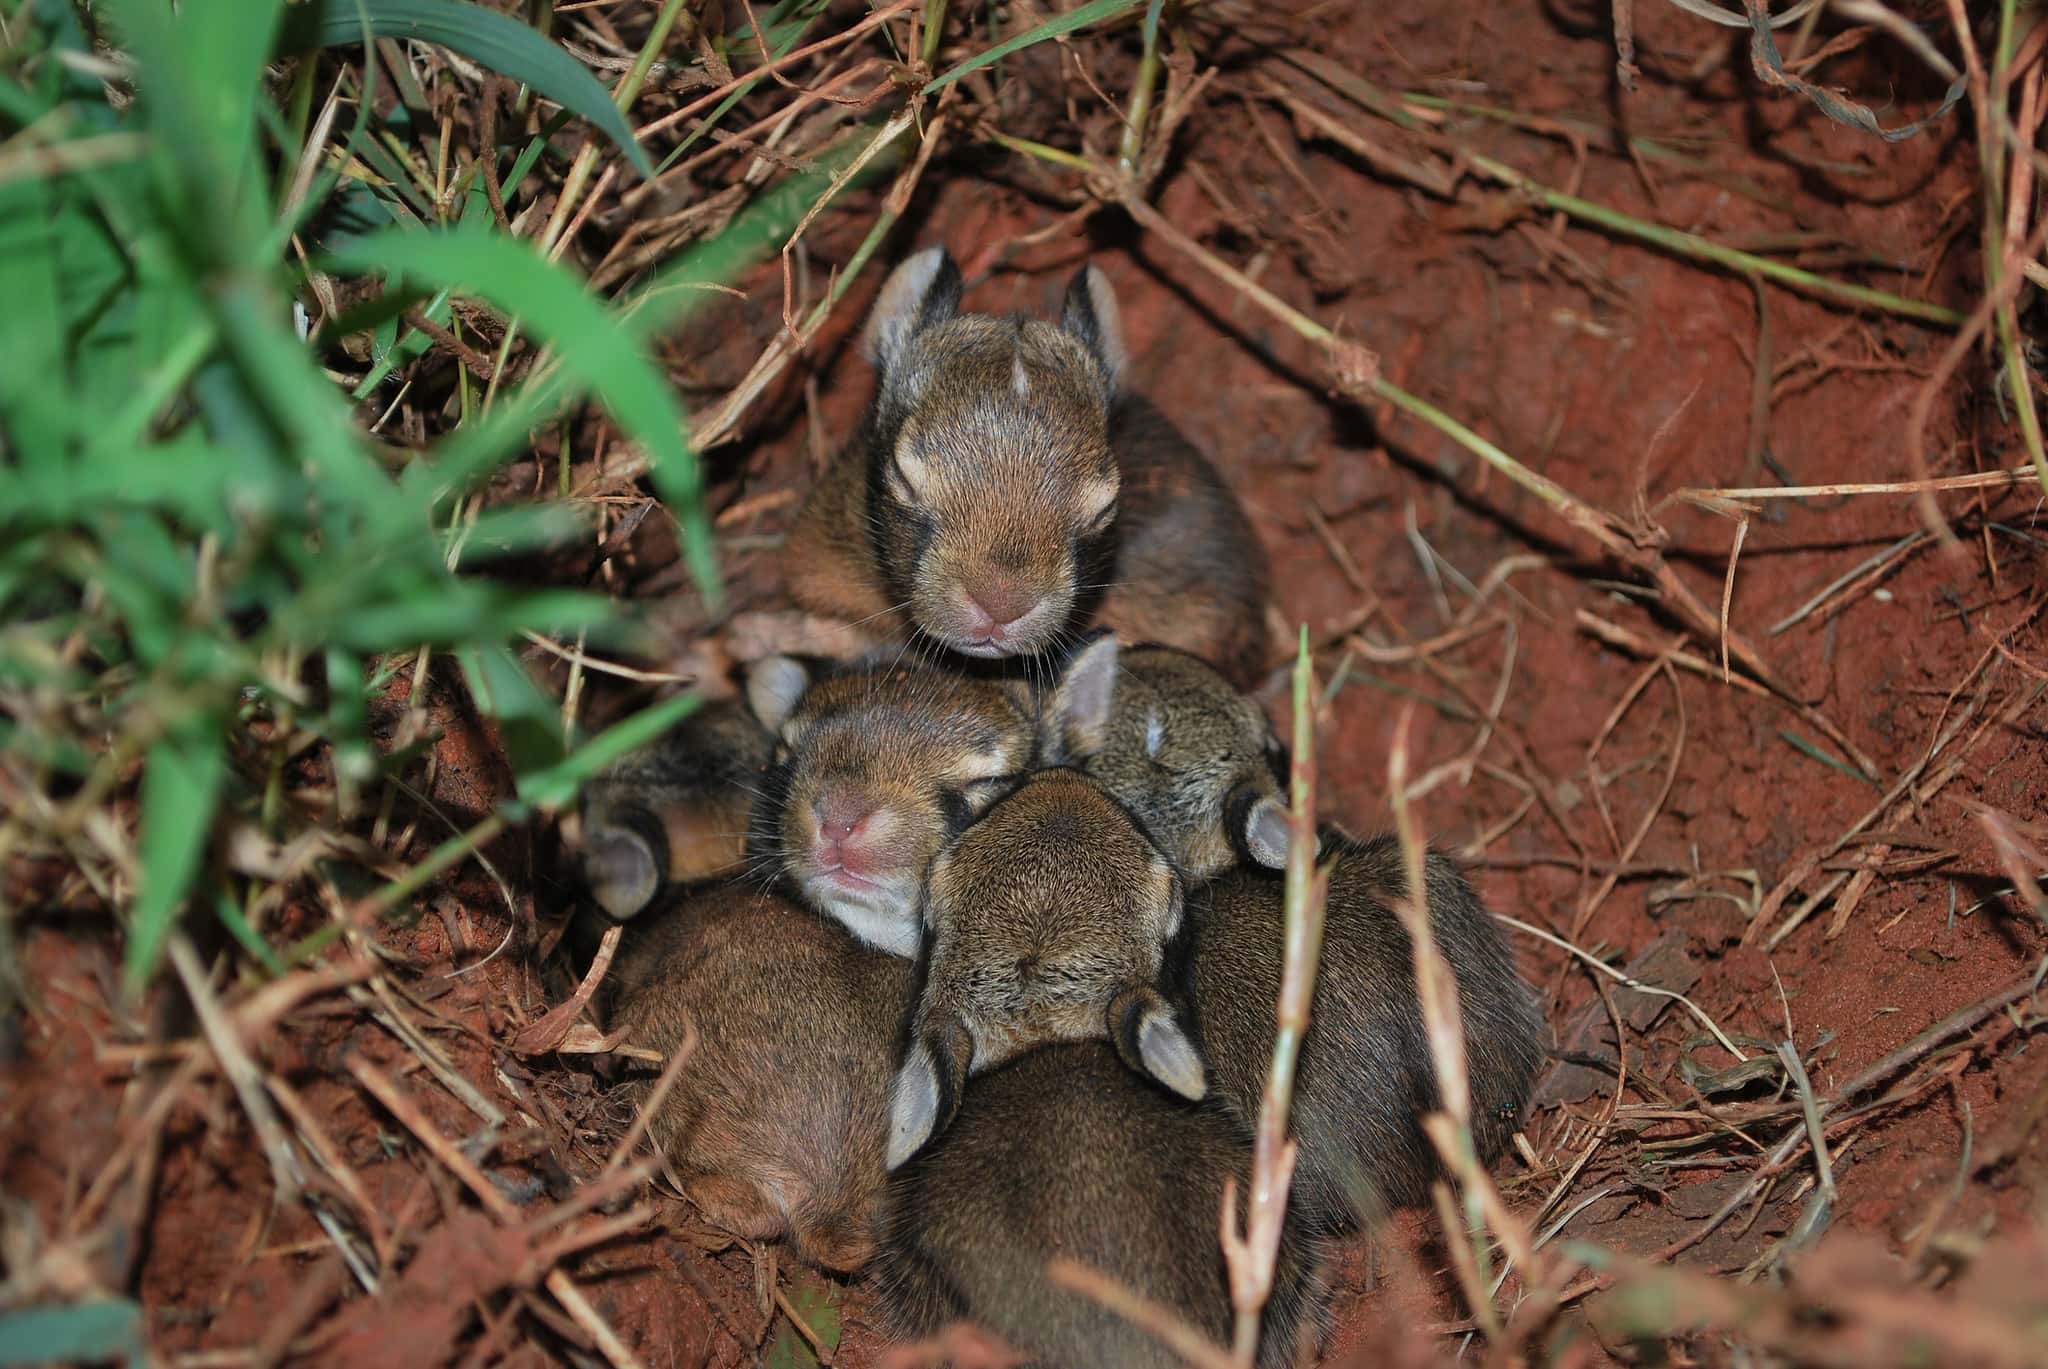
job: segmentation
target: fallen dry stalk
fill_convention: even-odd
[[[1392,384],[1379,374],[1377,358],[1301,313],[1212,253],[1131,192],[1119,201],[1137,222],[1327,354],[1336,390],[1355,400],[1369,398],[1389,404],[1447,436],[1544,502],[1557,516],[1592,539],[1606,553],[1654,582],[1665,606],[1678,615],[1702,641],[1719,642],[1753,676],[1836,745],[1865,773],[1879,773],[1875,763],[1829,718],[1801,700],[1744,635],[1722,631],[1719,616],[1672,570],[1657,549],[1663,534],[1654,527],[1630,528],[1611,515],[1587,504],[1557,482],[1534,471],[1442,410]]]
[[[1201,1369],[1241,1369],[1238,1361],[1208,1340],[1168,1308],[1149,1299],[1115,1279],[1067,1257],[1055,1257],[1048,1267],[1052,1283],[1095,1301],[1153,1337],[1189,1363]]]
[[[446,1169],[463,1183],[496,1219],[508,1225],[519,1225],[520,1213],[463,1152],[450,1143],[388,1076],[360,1056],[348,1061],[348,1069],[361,1085],[384,1105]],[[591,1305],[565,1269],[550,1268],[541,1280],[579,1328],[589,1335],[614,1369],[644,1369],[639,1360]]]

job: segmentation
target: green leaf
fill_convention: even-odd
[[[706,527],[689,517],[701,508],[701,491],[696,459],[687,442],[685,418],[666,378],[637,345],[631,333],[567,270],[549,262],[526,241],[480,231],[390,231],[346,245],[329,255],[339,269],[380,273],[479,296],[514,315],[552,344],[562,370],[599,401],[626,432],[646,449],[656,487],[684,523],[686,551],[702,593],[715,603],[720,591]]]
[[[612,97],[581,63],[532,28],[506,16],[461,0],[317,0],[294,9],[287,24],[285,51],[362,42],[365,26],[376,37],[425,41],[448,47],[532,88],[542,96],[586,118],[624,151],[636,170],[650,179],[654,170]]]
[[[0,1369],[58,1363],[101,1362],[117,1358],[138,1366],[146,1361],[141,1307],[125,1299],[110,1299],[65,1306],[34,1307],[0,1315]]]
[[[616,723],[550,768],[521,777],[518,790],[523,799],[546,809],[559,811],[573,802],[581,786],[619,758],[655,739],[686,718],[700,703],[695,695],[679,695],[656,704]]]
[[[1027,32],[1015,36],[967,59],[925,85],[925,94],[933,93],[974,71],[990,65],[1015,52],[1136,8],[1143,0],[1093,0],[1069,12],[1047,20]]]
[[[222,923],[242,946],[273,975],[283,975],[289,968],[272,947],[262,939],[247,920],[242,910],[228,891],[222,889],[216,900],[215,911]]]
[[[455,653],[480,712],[497,720],[505,749],[524,792],[524,776],[545,772],[560,762],[567,750],[562,734],[559,705],[540,688],[511,650],[502,645],[460,648]]]
[[[151,159],[173,207],[180,242],[195,261],[230,269],[248,269],[249,254],[264,235],[268,188],[254,155],[255,104],[264,94],[262,74],[284,0],[260,0],[188,5],[176,11],[159,0],[107,0],[123,40],[136,61],[141,102],[154,135]]]
[[[153,973],[166,938],[197,875],[227,769],[218,718],[204,714],[187,721],[149,748],[142,778],[139,850],[140,888],[131,914],[124,977],[130,992],[138,991]]]

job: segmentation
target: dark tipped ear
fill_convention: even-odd
[[[800,660],[787,656],[770,656],[755,662],[748,670],[746,684],[748,704],[758,720],[771,733],[779,730],[811,683],[810,673]]]
[[[1113,632],[1105,632],[1084,644],[1068,661],[1053,692],[1050,721],[1058,754],[1051,759],[1059,762],[1084,760],[1100,751],[1105,744],[1120,670],[1120,645]]]
[[[1120,381],[1127,361],[1122,332],[1120,310],[1112,287],[1106,275],[1091,263],[1083,267],[1073,278],[1066,292],[1062,318],[1062,327],[1083,342],[1101,365],[1112,391]]]
[[[927,1019],[915,1032],[892,1087],[890,1130],[885,1163],[891,1172],[912,1158],[931,1138],[944,1130],[958,1113],[972,1064],[973,1045],[965,1026],[957,1017]]]
[[[580,864],[593,899],[613,918],[627,919],[642,911],[658,891],[666,863],[665,840],[651,814],[644,815],[645,821],[634,821],[634,815],[613,812],[586,820]]]
[[[950,319],[957,313],[962,291],[962,280],[957,266],[943,245],[922,250],[902,262],[885,281],[863,331],[863,351],[871,363],[885,375],[897,364],[910,340],[922,329]]]
[[[1205,1070],[1200,1054],[1164,997],[1148,984],[1128,986],[1112,999],[1106,1011],[1106,1027],[1119,1056],[1133,1071],[1149,1076],[1189,1101],[1200,1101],[1206,1094]]]
[[[1242,857],[1270,869],[1284,869],[1290,836],[1289,812],[1277,797],[1260,792],[1247,783],[1234,791],[1227,804],[1226,819],[1232,839]]]

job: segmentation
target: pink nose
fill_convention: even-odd
[[[966,589],[965,596],[971,632],[1000,641],[1007,631],[1037,607],[1038,598],[1009,576],[993,575]]]
[[[814,802],[813,813],[817,826],[817,854],[820,862],[828,866],[836,865],[852,874],[865,875],[877,864],[877,858],[866,839],[880,810],[858,799],[845,796],[829,796]]]

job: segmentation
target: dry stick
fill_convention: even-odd
[[[283,1124],[263,1086],[262,1073],[209,984],[207,974],[188,938],[180,931],[169,939],[168,954],[188,995],[209,1044],[249,1118],[270,1165],[275,1187],[275,1202],[293,1204],[300,1198],[301,1182],[296,1159],[291,1153]]]
[[[838,274],[829,291],[795,332],[782,329],[718,408],[692,427],[689,437],[692,448],[702,454],[733,436],[747,407],[809,345],[902,214],[944,132],[949,116],[942,110],[928,124],[918,153],[911,166],[901,173],[885,199],[883,210],[858,248]],[[600,474],[605,483],[634,479],[646,469],[646,456],[636,450]],[[878,134],[877,143],[894,137],[894,122]]]
[[[2034,972],[2029,972],[1986,998],[1935,1023],[1854,1077],[1818,1109],[1824,1119],[1957,1035],[1969,1032],[2014,1002],[2034,991]],[[1731,1196],[1715,1213],[1683,1237],[1658,1251],[1652,1258],[1659,1262],[1668,1260],[1701,1242],[1751,1199],[1790,1162],[1801,1145],[1810,1143],[1806,1129],[1796,1127],[1784,1138],[1741,1190]],[[1596,1280],[1579,1291],[1588,1292],[1601,1285]]]
[[[1286,1132],[1300,1046],[1307,1029],[1324,933],[1328,873],[1317,867],[1316,784],[1313,667],[1306,625],[1300,631],[1293,683],[1293,757],[1284,903],[1284,955],[1272,1063],[1257,1121],[1247,1230],[1238,1229],[1235,1182],[1226,1182],[1220,1213],[1220,1235],[1236,1314],[1233,1350],[1238,1364],[1248,1369],[1256,1355],[1262,1311],[1271,1292],[1298,1147]]]
[[[1719,679],[1719,667],[1696,655],[1674,649],[1657,647],[1637,633],[1582,608],[1575,611],[1574,620],[1581,628],[1610,645],[1650,659],[1662,657],[1676,666],[1708,679]],[[1727,680],[1732,686],[1763,698],[1773,697],[1768,689],[1745,676],[1736,675]]]
[[[2020,275],[2016,261],[2031,258],[2031,252],[2008,258],[2002,218],[1997,212],[2004,147],[1993,124],[2004,121],[2009,92],[2010,70],[2004,36],[2014,9],[2008,0],[1988,82],[1961,0],[1949,0],[1948,8],[1964,58],[1975,118],[1985,206],[1981,227],[1985,284],[1988,291],[1998,291],[2005,278]],[[2007,297],[1993,311],[2006,375],[2024,445],[2036,469],[2044,492],[2048,492],[2048,460],[2019,333],[2013,297]]]
[[[612,99],[621,114],[627,113],[636,101],[658,53],[684,10],[683,0],[665,0],[632,67],[613,90]],[[577,204],[599,153],[599,142],[594,134],[587,135],[564,179],[559,199],[539,238],[541,248],[552,256],[557,243],[566,240],[564,228]]]
[[[1638,993],[1669,999],[1679,1003],[1736,1061],[1745,1061],[1749,1058],[1695,1002],[1682,993],[1650,984],[1616,969],[1566,940],[1542,928],[1506,914],[1494,913],[1495,919],[1505,925],[1565,951],[1593,970]]]
[[[472,1191],[493,1216],[510,1226],[519,1223],[519,1211],[460,1150],[448,1141],[391,1079],[359,1055],[348,1060],[348,1068],[358,1081],[410,1130],[426,1149]],[[594,1309],[565,1270],[553,1268],[542,1281],[579,1328],[589,1335],[615,1369],[643,1369],[641,1362]]]
[[[1346,149],[1383,175],[1407,182],[1428,193],[1445,200],[1454,198],[1456,186],[1452,171],[1404,157],[1379,145],[1348,125],[1301,99],[1272,78],[1261,75],[1259,79],[1262,93],[1284,107],[1301,125]]]
[[[1634,832],[1618,855],[1617,866],[1624,866],[1632,862],[1670,796],[1683,753],[1687,729],[1687,721],[1683,695],[1667,650],[1651,666],[1644,679],[1661,672],[1665,675],[1672,689],[1677,711],[1677,734],[1672,744],[1671,755],[1661,788],[1652,804],[1647,807]],[[1619,883],[1619,872],[1609,872],[1574,920],[1571,936],[1575,938],[1582,934],[1592,915]],[[1589,751],[1588,762],[1589,779],[1597,792],[1598,784],[1591,772],[1593,756]],[[1611,721],[1618,724],[1619,712]],[[1630,700],[1625,700],[1620,707],[1625,708]]]
[[[811,1350],[813,1357],[826,1369],[831,1369],[835,1362],[832,1350],[825,1346],[817,1332],[813,1330],[787,1298],[778,1282],[772,1289],[772,1296],[775,1304]]]
[[[1203,1336],[1169,1308],[1142,1295],[1120,1281],[1068,1257],[1058,1256],[1049,1262],[1048,1272],[1053,1284],[1092,1299],[1161,1342],[1182,1359],[1202,1369],[1239,1369],[1238,1362]]]
[[[1866,559],[1833,580],[1791,613],[1765,630],[1767,636],[1777,636],[1795,626],[1825,605],[1841,591],[1853,586],[1867,588],[1893,569],[1906,554],[1929,540],[1929,534],[1918,530]],[[1850,601],[1845,595],[1825,617],[1830,618]]]
[[[1639,70],[1634,63],[1635,49],[1633,30],[1633,0],[1612,0],[1611,12],[1616,54],[1616,79],[1625,92],[1633,93],[1637,88]]]
[[[679,1077],[683,1066],[694,1052],[699,1038],[693,1023],[686,1016],[683,1021],[683,1038],[665,1065],[655,1084],[637,1111],[634,1122],[608,1159],[601,1173],[601,1177],[608,1177],[619,1170],[647,1132],[652,1121]]]
[[[1938,736],[1925,755],[1836,840],[1798,860],[1760,904],[1757,915],[1743,934],[1742,944],[1752,944],[1798,886],[1853,839],[1897,805],[1910,792],[1916,806],[1927,801],[1958,776],[1978,742],[1992,726],[2010,725],[2033,700],[2027,692],[2019,691],[2001,712],[1985,720],[1940,770],[1923,782],[1920,776],[1973,715],[1972,709],[1959,716]],[[1765,946],[1772,950],[1794,931],[1847,876],[1842,874],[1810,898],[1771,934]]]
[[[874,10],[856,24],[735,77],[678,109],[649,122],[635,130],[635,137],[641,139],[675,126],[740,87],[767,75],[771,75],[829,48],[847,43],[917,4],[921,0],[896,0],[895,3]]]
[[[1738,520],[1736,532],[1729,556],[1720,607],[1720,639],[1722,683],[1727,685],[1732,679],[1729,663],[1728,640],[1728,626],[1737,564],[1749,527],[1749,519],[1743,518]]]
[[[1936,397],[1961,365],[1998,310],[2015,298],[2026,277],[2016,270],[2005,274],[1969,314],[1915,397],[1907,418],[1907,450],[1910,468],[1919,484],[1915,503],[1928,529],[1947,548],[1961,549],[1933,497],[1926,446],[1925,432]],[[2048,214],[2043,214],[2018,254],[2025,260],[2038,256],[2048,244]],[[2048,490],[2048,473],[2040,474],[2044,488]]]
[[[1803,499],[1817,497],[1913,493],[1966,489],[2002,488],[2023,483],[2035,474],[2029,465],[2005,470],[1980,472],[1956,476],[1903,481],[1795,486],[1712,488],[1684,488],[1673,492],[1660,501],[1659,508],[1673,501],[1683,501],[1709,506],[1715,501],[1738,500]]]
[[[1625,236],[1743,273],[1761,276],[1810,295],[1896,314],[1943,327],[1957,327],[1963,320],[1961,313],[1944,307],[1830,279],[1778,261],[1723,246],[1698,235],[1641,221],[1596,203],[1553,190],[1505,164],[1468,149],[1464,153],[1467,164],[1485,176],[1530,197],[1546,207]]]
[[[530,1055],[549,1052],[559,1046],[601,984],[609,968],[624,929],[624,925],[616,923],[606,929],[591,965],[577,987],[568,998],[522,1029],[510,1042],[510,1049],[517,1054]]]
[[[1384,379],[1372,354],[1307,317],[1200,245],[1136,195],[1127,193],[1119,201],[1138,223],[1218,277],[1302,337],[1323,347],[1331,360],[1337,389],[1355,399],[1367,396],[1394,406],[1447,436],[1547,504],[1555,514],[1590,537],[1611,556],[1653,579],[1666,605],[1681,616],[1704,641],[1719,637],[1717,618],[1653,548],[1642,546],[1610,515],[1590,507],[1558,483],[1534,471],[1441,410]],[[1878,767],[1827,717],[1799,699],[1744,636],[1731,632],[1726,640],[1732,656],[1785,703],[1835,743],[1864,773],[1878,774]]]

